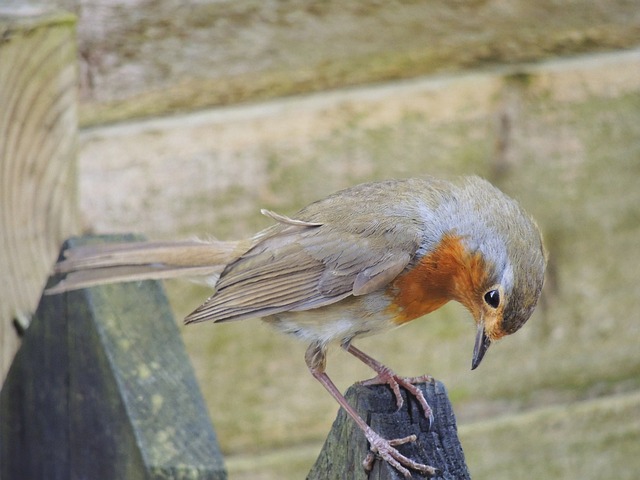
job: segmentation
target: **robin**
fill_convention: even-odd
[[[291,217],[261,210],[276,223],[244,241],[219,241],[148,242],[80,247],[68,250],[55,271],[67,277],[47,293],[56,293],[104,283],[198,275],[206,277],[214,287],[214,293],[184,320],[187,324],[207,321],[222,322],[259,317],[277,329],[309,343],[304,359],[311,373],[339,403],[363,431],[373,453],[409,478],[412,470],[433,476],[437,470],[406,457],[395,446],[415,440],[415,436],[389,440],[374,432],[345,399],[325,371],[328,345],[337,344],[373,369],[377,375],[365,384],[384,383],[392,387],[398,406],[402,405],[400,386],[416,397],[429,419],[432,413],[421,391],[413,384],[419,380],[401,377],[354,346],[354,339],[384,332],[432,312],[453,299],[468,308],[477,326],[471,368],[477,369],[491,343],[520,329],[535,309],[543,284],[546,256],[538,226],[519,204],[479,177],[464,177],[449,181],[433,178],[416,178],[363,184],[339,191],[300,210]],[[363,464],[370,470],[374,457],[371,452]]]

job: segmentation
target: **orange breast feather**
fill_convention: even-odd
[[[487,275],[484,261],[479,253],[471,254],[467,251],[458,236],[450,235],[445,235],[433,251],[427,254],[409,271],[399,276],[389,287],[386,293],[394,298],[390,307],[394,320],[398,324],[404,323],[427,314],[439,308],[451,300],[457,300],[473,311],[474,299],[480,294],[480,290],[486,282]]]

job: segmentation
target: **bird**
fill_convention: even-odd
[[[233,241],[210,240],[152,241],[74,247],[65,251],[53,270],[64,279],[45,293],[54,294],[106,283],[180,277],[202,276],[212,287],[214,293],[187,317],[184,323],[225,322],[258,317],[276,329],[306,342],[305,362],[312,376],[316,378],[361,429],[371,449],[363,464],[368,471],[377,457],[385,461],[409,479],[413,470],[432,477],[438,470],[400,454],[396,446],[417,440],[415,436],[387,440],[373,430],[346,400],[326,372],[327,350],[336,344],[369,366],[377,375],[363,384],[386,384],[393,390],[398,408],[402,406],[401,386],[417,399],[427,418],[432,420],[432,412],[416,382],[422,378],[404,378],[353,345],[356,339],[388,331],[431,313],[451,301],[457,301],[469,310],[476,326],[471,368],[477,369],[491,344],[519,330],[532,315],[542,290],[547,259],[540,228],[519,203],[479,176],[465,176],[448,179],[425,176],[364,183],[344,189],[308,205],[289,217],[266,209],[261,211],[274,223],[248,239]]]

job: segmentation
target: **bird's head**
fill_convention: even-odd
[[[546,265],[546,255],[540,230],[531,217],[513,200],[485,181],[474,177],[467,180],[458,196],[457,203],[459,223],[453,231],[463,245],[463,267],[457,276],[455,299],[464,305],[473,315],[477,328],[471,369],[477,368],[492,342],[517,331],[531,316],[542,290]]]

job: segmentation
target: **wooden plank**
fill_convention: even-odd
[[[400,410],[396,410],[395,401],[391,390],[386,386],[365,387],[357,384],[349,388],[345,396],[363,418],[368,420],[370,426],[383,437],[388,439],[399,438],[414,434],[418,437],[416,442],[403,445],[397,448],[401,453],[418,462],[430,465],[440,470],[441,474],[438,478],[463,480],[470,478],[464,459],[464,454],[458,438],[455,416],[444,385],[440,382],[418,384],[433,411],[434,423],[431,430],[420,406],[413,397],[408,397],[403,390],[404,405]],[[365,473],[362,463],[368,452],[368,444],[361,431],[341,408],[319,456],[306,480],[321,480],[329,478],[347,478],[355,480],[398,480],[404,477],[386,462],[376,461],[370,474]],[[412,472],[412,478],[424,478],[418,472]]]
[[[77,72],[74,16],[62,13],[46,13],[42,9],[25,7],[17,10],[15,15],[5,8],[0,12],[0,384],[20,342],[11,321],[17,317],[26,318],[33,312],[60,245],[64,239],[78,230],[75,164],[77,145]]]
[[[107,286],[44,297],[27,332],[0,394],[0,478],[58,479],[81,478],[104,479],[181,478],[204,479],[225,479],[226,474],[215,434],[182,341],[163,291],[157,281]],[[104,240],[100,238],[70,240],[69,246]],[[120,242],[132,237],[112,237]]]
[[[467,2],[420,0],[408,2],[374,2],[370,0],[344,0],[267,2],[256,0],[216,0],[180,4],[170,0],[158,0],[148,9],[148,0],[113,2],[86,0],[81,2],[79,36],[82,85],[81,124],[89,125],[232,104],[442,72],[460,71],[472,67],[539,60],[557,56],[637,46],[640,40],[640,11],[635,3],[620,0],[559,2],[551,0],[528,1],[524,0]]]

